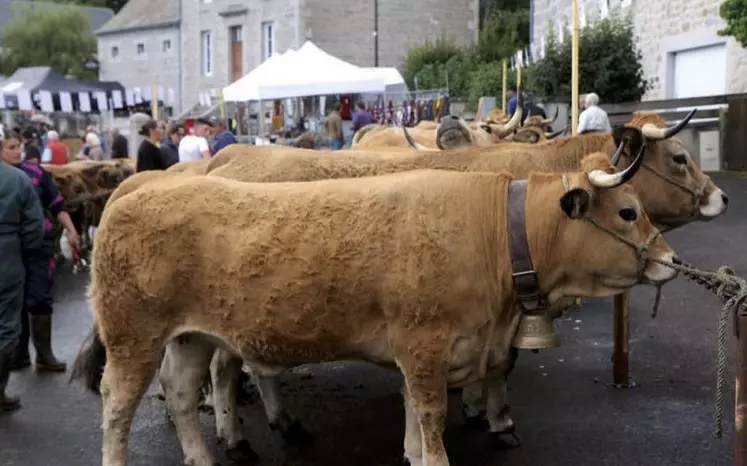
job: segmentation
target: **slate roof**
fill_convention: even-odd
[[[130,0],[115,16],[102,27],[96,31],[96,35],[108,34],[125,31],[167,26],[176,24],[180,21],[179,6],[179,0],[160,0],[155,8],[152,0]]]
[[[89,28],[92,33],[94,32],[114,17],[114,13],[112,9],[95,7],[85,7],[81,6],[80,8],[86,13],[89,19]],[[14,4],[28,5],[33,7],[36,4],[42,4],[47,2],[34,2],[26,0],[0,0],[0,31],[13,20],[14,13],[13,8]]]

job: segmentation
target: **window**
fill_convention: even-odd
[[[119,47],[117,46],[112,46],[111,48],[110,55],[112,59],[115,59],[119,57]]]
[[[139,56],[144,54],[145,52],[145,47],[144,43],[138,43],[136,46],[136,54]]]
[[[242,42],[243,30],[242,26],[234,26],[230,28],[230,39],[232,43]]]
[[[169,39],[164,39],[162,43],[162,52],[166,53],[170,53],[171,51],[171,40]]]
[[[262,61],[266,60],[274,53],[275,49],[275,45],[274,22],[262,22],[262,38],[261,42],[262,46]]]
[[[210,31],[202,31],[201,34],[202,66],[202,72],[203,76],[212,76],[212,40]]]

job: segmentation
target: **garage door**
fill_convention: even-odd
[[[726,48],[725,44],[716,45],[686,50],[675,53],[674,68],[674,93],[673,98],[685,98],[726,94]]]

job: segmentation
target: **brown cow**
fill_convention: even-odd
[[[507,230],[507,196],[511,175],[422,170],[376,177],[300,183],[243,183],[211,177],[179,177],[145,185],[111,204],[104,215],[94,250],[91,297],[95,321],[92,343],[79,354],[74,377],[86,376],[88,387],[101,389],[103,401],[103,465],[126,466],[129,425],[156,369],[160,350],[169,344],[161,377],[187,465],[212,466],[214,462],[199,431],[197,393],[217,343],[250,363],[257,372],[259,389],[265,391],[264,378],[301,364],[357,358],[403,372],[406,419],[405,454],[412,464],[449,465],[441,437],[446,411],[446,388],[477,382],[508,365],[511,344],[521,316],[513,287]],[[543,294],[551,304],[564,296],[611,296],[642,282],[660,284],[675,278],[674,270],[655,261],[671,263],[673,252],[649,221],[632,187],[623,184],[639,169],[641,156],[625,171],[614,175],[606,154],[591,154],[581,163],[582,172],[561,174],[531,174],[526,182],[526,230],[530,252]],[[638,252],[647,244],[645,258]]]
[[[180,162],[173,165],[167,168],[165,172],[179,172],[187,174],[205,174],[211,159],[203,159],[199,160],[195,160]],[[230,145],[226,147],[232,147]]]

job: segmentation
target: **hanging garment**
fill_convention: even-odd
[[[348,120],[352,119],[352,112],[351,97],[348,95],[340,96],[340,115],[343,120]]]

